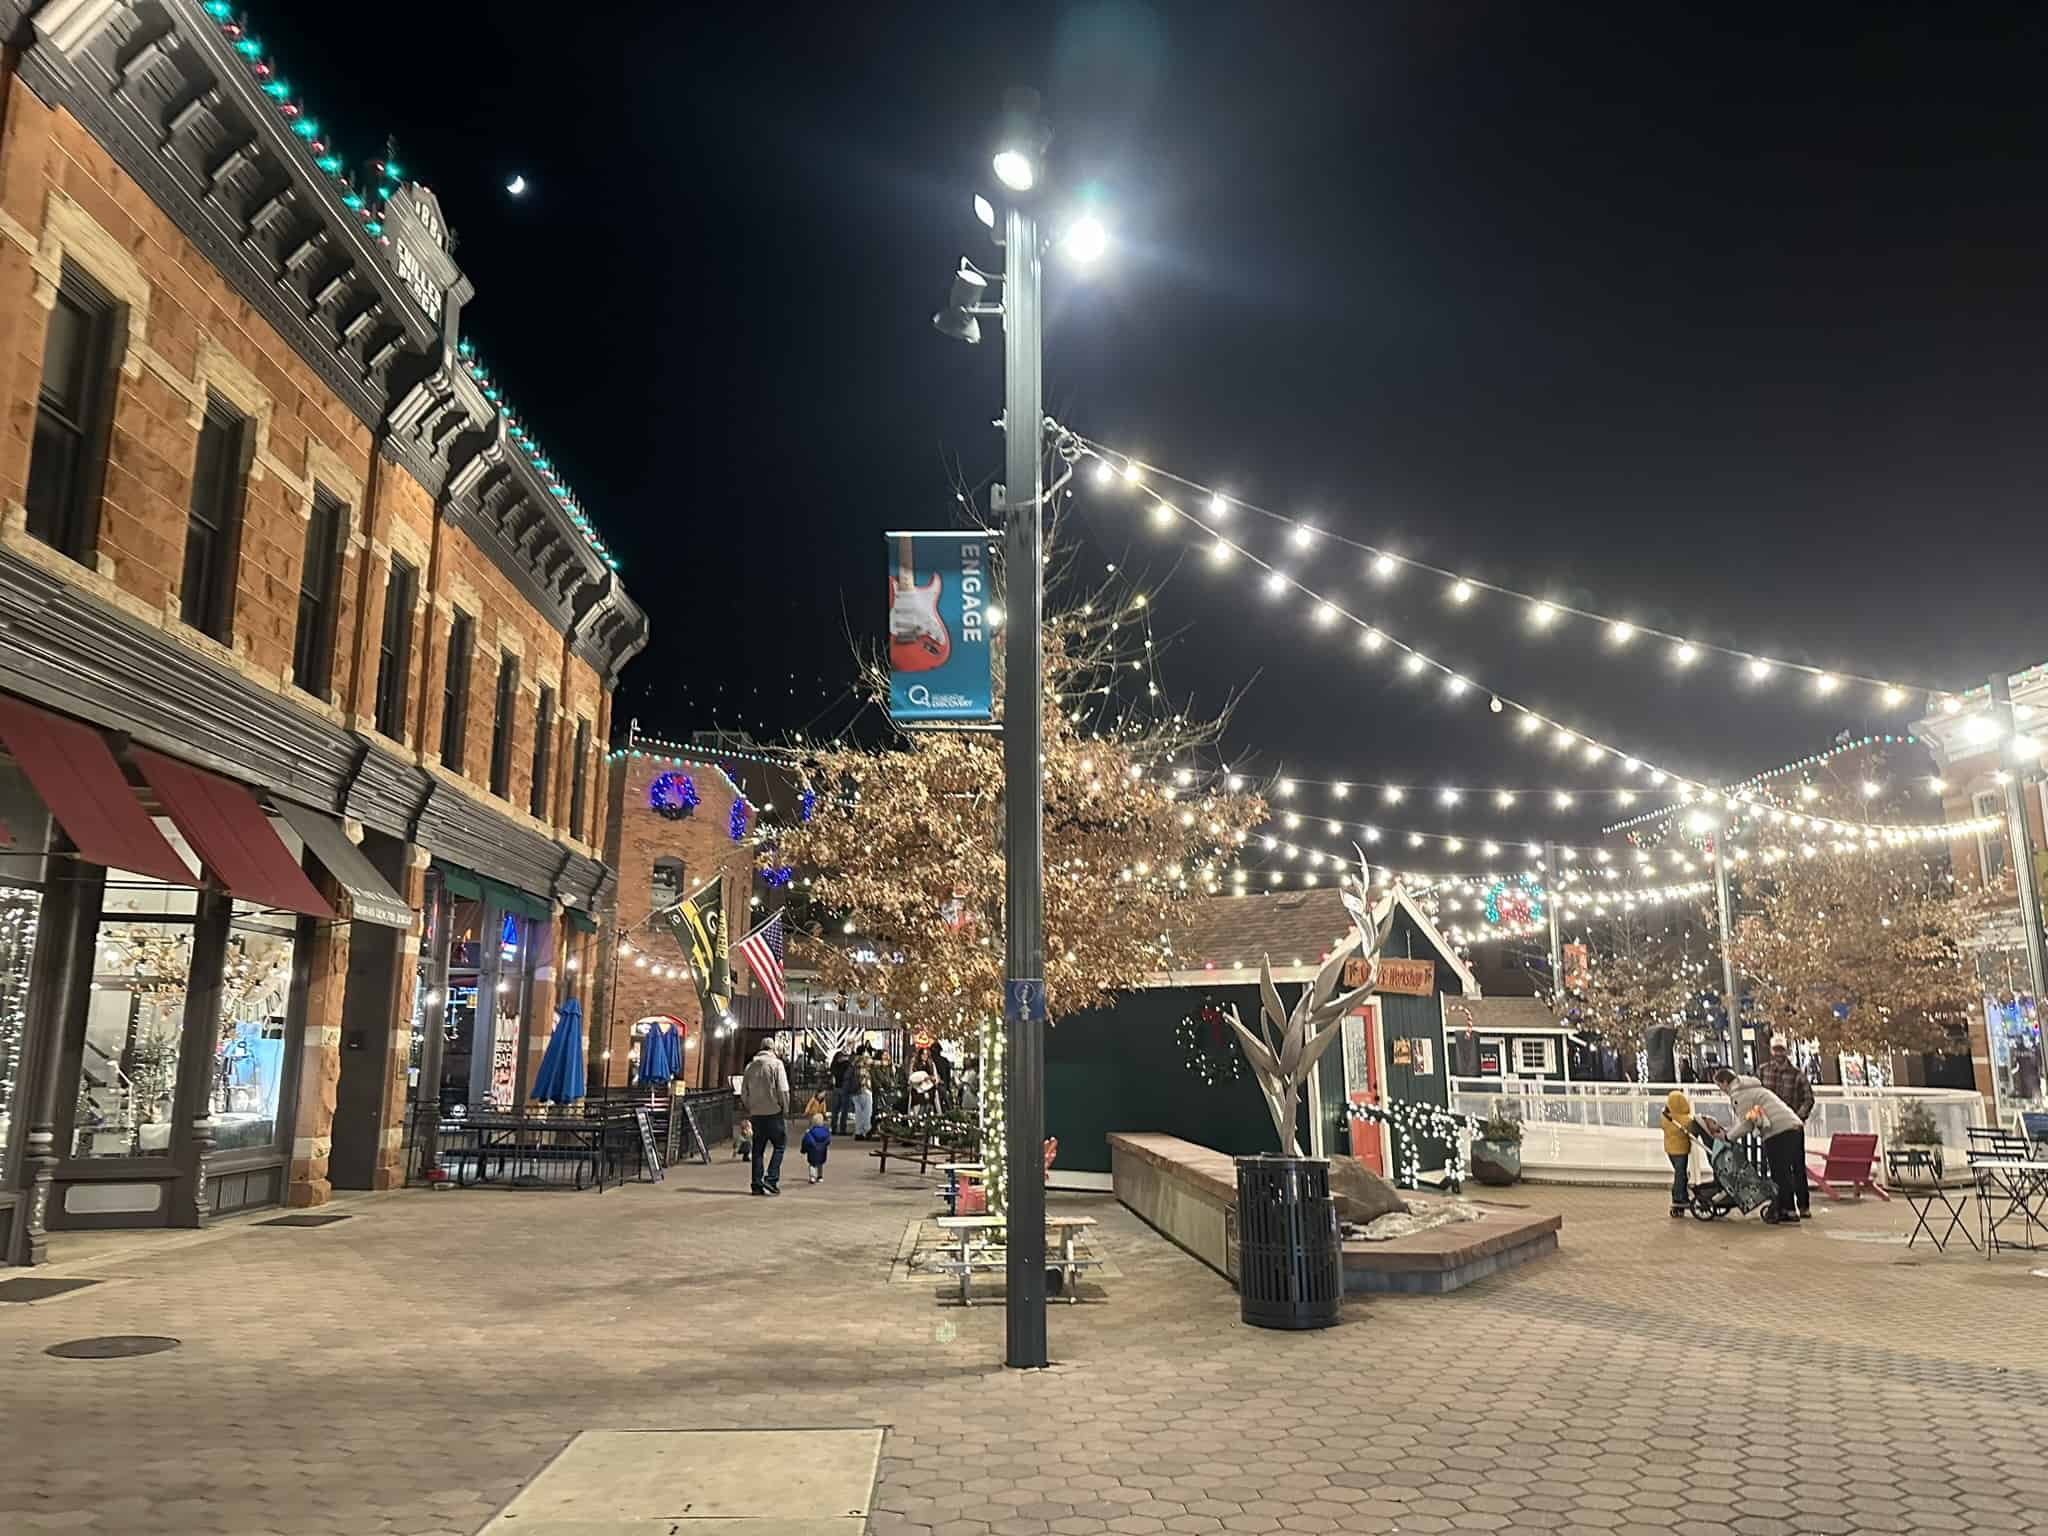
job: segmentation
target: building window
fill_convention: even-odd
[[[683,896],[684,864],[681,859],[671,856],[661,856],[653,861],[650,884],[651,910],[659,912],[674,906]]]
[[[1982,881],[1987,888],[2002,880],[2007,867],[2009,848],[2003,828],[1995,831],[1979,833],[1976,838]],[[1976,792],[1972,799],[1972,816],[1977,819],[2002,818],[2006,815],[2003,791],[1994,789]]]
[[[322,486],[316,485],[307,529],[294,648],[294,680],[299,688],[326,699],[332,683],[336,616],[348,508]]]
[[[1555,1071],[1552,1041],[1542,1038],[1521,1038],[1516,1041],[1516,1060],[1519,1071],[1526,1074],[1533,1073],[1547,1074]]]
[[[25,501],[27,532],[80,563],[90,561],[96,540],[98,503],[104,472],[114,390],[114,371],[125,326],[125,310],[68,262],[63,265],[56,300],[49,317]]]
[[[244,488],[253,448],[248,419],[210,390],[194,468],[181,594],[181,615],[185,623],[224,644],[230,640]]]
[[[389,738],[402,740],[413,609],[416,601],[417,571],[410,563],[394,555],[390,565],[380,639],[375,714],[375,727]]]
[[[530,793],[530,813],[537,818],[546,819],[549,813],[547,783],[551,760],[551,740],[554,728],[555,693],[552,687],[543,684],[540,690]]]
[[[276,1144],[282,1093],[287,1071],[288,1013],[291,997],[297,920],[292,914],[266,910],[238,899],[233,904],[209,1106],[216,1152],[269,1148]]]
[[[510,652],[501,652],[494,717],[490,770],[490,790],[495,795],[509,798],[509,780],[519,678],[519,658]]]
[[[573,838],[585,838],[586,782],[590,734],[590,723],[580,718],[577,723],[572,766],[572,781],[570,815],[568,831]]]
[[[132,872],[108,869],[96,932],[75,1092],[70,1099],[69,1150],[74,1158],[168,1157],[175,1123],[175,1094],[198,907],[197,891]],[[156,826],[182,851],[183,840],[159,817]]]
[[[443,766],[458,772],[462,771],[466,732],[471,654],[473,647],[473,620],[457,609],[452,617],[444,685],[444,702],[440,754]]]

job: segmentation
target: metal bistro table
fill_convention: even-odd
[[[2048,1234],[2048,1159],[1987,1156],[1973,1153],[1968,1162],[1977,1179],[1977,1196],[1987,1258],[2004,1249],[2030,1252],[2041,1251],[2043,1244],[2035,1233]],[[2003,1236],[2001,1228],[2017,1218],[2023,1228],[2018,1242]]]
[[[585,1115],[488,1112],[461,1116],[442,1122],[443,1161],[450,1161],[447,1142],[456,1136],[468,1141],[467,1157],[455,1156],[457,1185],[494,1182],[492,1165],[513,1184],[541,1184],[541,1167],[566,1162],[575,1168],[574,1188],[581,1190],[591,1181],[600,1192],[605,1187],[607,1166],[629,1138],[637,1144],[636,1125],[630,1113]]]

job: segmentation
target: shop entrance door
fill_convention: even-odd
[[[344,1004],[341,1046],[328,1175],[333,1188],[371,1189],[386,1122],[387,1091],[392,1075],[392,1032],[410,1021],[396,1018],[399,1007],[394,996],[400,948],[409,938],[399,930],[359,921],[351,928],[349,969]]]
[[[1380,1105],[1382,1073],[1379,1062],[1379,1008],[1374,999],[1345,1018],[1342,1037],[1347,1102],[1354,1105]],[[1380,1124],[1354,1118],[1349,1125],[1350,1154],[1383,1178],[1386,1174],[1385,1141]]]

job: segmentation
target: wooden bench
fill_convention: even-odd
[[[1001,1270],[1007,1266],[1006,1253],[991,1245],[977,1255],[974,1248],[975,1237],[1005,1231],[1007,1223],[1004,1217],[983,1215],[937,1217],[939,1227],[959,1236],[957,1256],[934,1267],[959,1277],[961,1305],[972,1306],[970,1287],[973,1274]],[[1080,1258],[1073,1247],[1081,1232],[1096,1225],[1096,1218],[1081,1216],[1049,1216],[1044,1219],[1048,1237],[1057,1241],[1057,1254],[1047,1256],[1046,1269],[1061,1276],[1062,1289],[1069,1304],[1076,1302],[1075,1283],[1078,1270],[1101,1267],[1102,1260]]]
[[[1837,1184],[1849,1187],[1859,1201],[1865,1188],[1887,1202],[1892,1197],[1875,1179],[1878,1162],[1878,1136],[1868,1133],[1844,1133],[1833,1136],[1823,1159],[1823,1165],[1814,1179],[1824,1190],[1831,1201],[1840,1201]]]

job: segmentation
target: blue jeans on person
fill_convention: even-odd
[[[751,1115],[753,1134],[752,1170],[752,1187],[755,1192],[778,1189],[780,1173],[786,1151],[787,1139],[785,1119],[781,1114]],[[764,1178],[763,1165],[764,1155],[771,1144],[774,1150]]]
[[[1690,1206],[1689,1165],[1689,1154],[1667,1154],[1673,1169],[1673,1182],[1671,1194],[1671,1205],[1674,1211]]]
[[[853,1097],[854,1135],[858,1138],[866,1138],[871,1131],[874,1111],[874,1097],[872,1091],[863,1089],[856,1092]]]
[[[832,1091],[829,1126],[834,1135],[845,1134],[852,1112],[851,1095],[842,1087],[835,1087]]]

